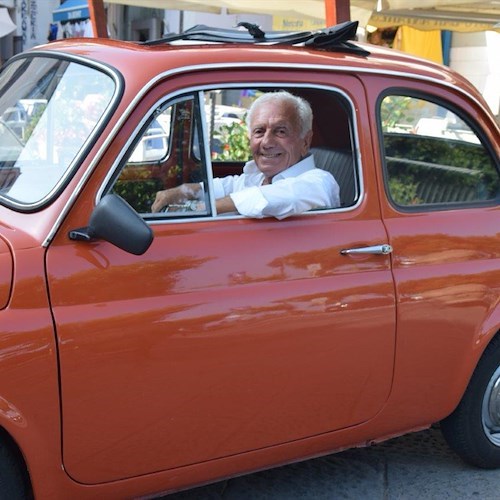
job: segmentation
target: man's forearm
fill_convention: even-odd
[[[161,211],[165,207],[169,205],[180,204],[184,203],[189,200],[195,200],[200,199],[200,195],[202,190],[200,183],[190,183],[157,192],[156,197],[151,209],[153,213]],[[234,212],[238,211],[231,197],[227,196],[216,200],[216,209],[218,214]]]
[[[218,214],[225,213],[233,212],[237,212],[237,209],[231,197],[229,196],[225,196],[227,197],[220,198],[216,200],[216,209]]]

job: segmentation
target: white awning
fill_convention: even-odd
[[[16,25],[12,21],[8,12],[7,8],[0,8],[0,37],[3,37],[11,33],[16,29]]]
[[[456,31],[465,31],[500,30],[500,0],[350,0],[350,12],[352,20],[358,20],[361,26],[366,25],[371,13],[375,16],[373,20],[380,27],[393,22],[408,22],[413,25],[417,24],[422,27],[443,24],[444,28]],[[223,9],[229,14],[253,13],[321,20],[325,20],[325,0],[136,0],[104,0],[104,3],[130,5],[154,8],[221,13]],[[442,21],[448,19],[448,24]],[[420,21],[425,17],[426,21]]]

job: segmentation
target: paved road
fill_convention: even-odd
[[[490,471],[471,468],[462,463],[447,447],[438,429],[432,429],[398,438],[369,448],[349,450],[341,453],[221,482],[168,496],[162,500],[317,500],[434,500],[455,499],[500,500],[500,470]]]

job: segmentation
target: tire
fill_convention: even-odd
[[[2,439],[0,442],[0,500],[31,500],[33,497],[28,478],[28,474],[23,461],[19,453],[8,440]]]
[[[455,411],[448,417],[441,422],[441,430],[449,446],[466,462],[477,467],[488,469],[500,468],[500,334],[497,334],[485,351],[478,364],[462,399]]]

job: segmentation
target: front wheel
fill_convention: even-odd
[[[492,469],[500,467],[500,335],[496,336],[487,348],[478,364],[467,389],[459,405],[453,413],[441,422],[441,429],[446,440],[452,449],[466,462],[481,468]]]
[[[9,439],[3,439],[2,432],[0,432],[0,498],[12,500],[32,500],[33,497],[26,468],[19,452],[11,443]]]

